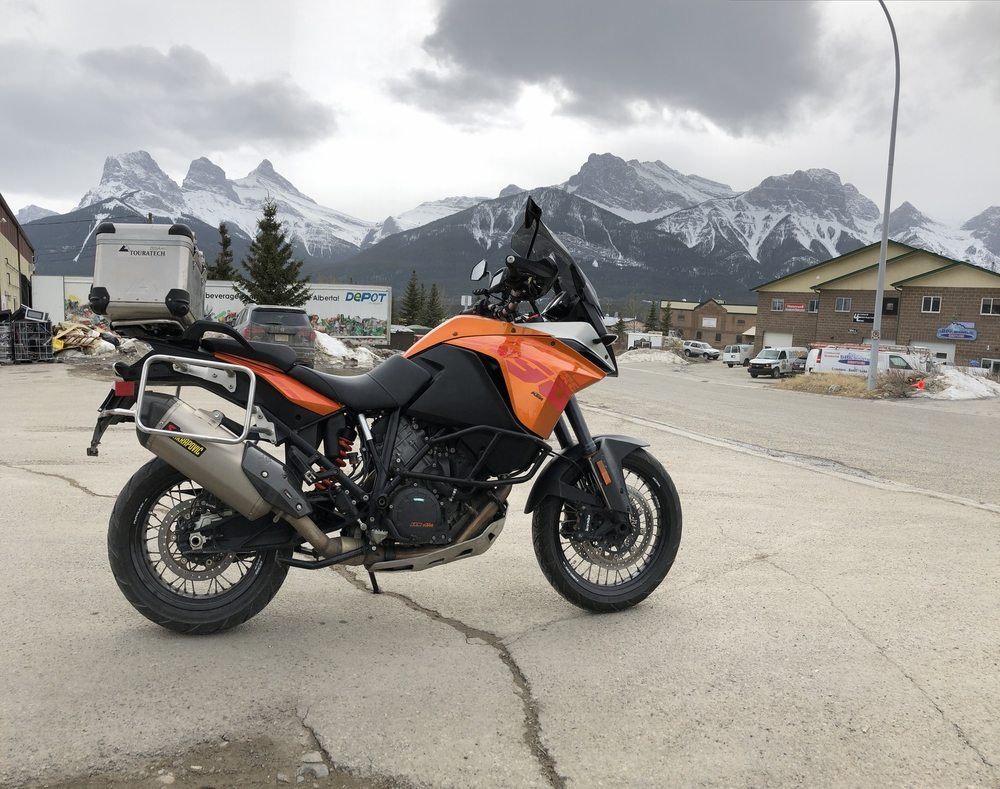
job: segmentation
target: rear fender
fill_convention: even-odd
[[[548,496],[556,496],[562,499],[596,506],[602,504],[597,498],[579,489],[567,481],[584,458],[583,447],[579,444],[575,444],[558,454],[546,467],[533,484],[525,506],[525,513],[533,512]],[[648,442],[621,435],[604,435],[593,437],[598,449],[598,455],[604,459],[613,480],[622,483],[621,464],[625,457],[636,449],[648,446]]]

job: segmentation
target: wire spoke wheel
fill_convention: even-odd
[[[157,457],[138,470],[119,495],[109,523],[108,540],[109,559],[118,585],[131,604],[147,618],[165,627],[187,633],[209,633],[230,628],[249,619],[265,607],[283,583],[288,567],[277,562],[275,550],[241,554],[192,550],[190,535],[222,509],[217,499]]]
[[[629,503],[629,513],[625,522],[616,527],[609,523],[609,514],[550,496],[536,509],[533,524],[533,539],[536,555],[546,577],[557,591],[575,605],[594,611],[614,611],[633,606],[650,594],[666,576],[677,553],[681,532],[681,510],[676,490],[668,474],[654,458],[642,449],[636,449],[624,458],[622,467]],[[575,469],[571,478],[564,477],[563,482],[592,493],[590,478]]]
[[[142,556],[153,576],[168,592],[194,600],[209,600],[227,593],[252,579],[261,557],[257,555],[238,557],[231,553],[214,555],[192,556],[186,540],[200,517],[214,509],[213,503],[209,503],[207,494],[189,480],[184,480],[165,491],[148,509],[142,541]]]

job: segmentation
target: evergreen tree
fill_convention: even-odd
[[[420,288],[415,270],[413,269],[399,306],[399,322],[404,325],[412,325],[420,323],[424,309]]]
[[[208,279],[219,280],[234,280],[239,275],[233,264],[233,253],[231,247],[231,240],[226,222],[220,222],[219,226],[220,242],[220,251],[213,264],[207,267],[206,275]]]
[[[658,311],[656,303],[654,301],[650,306],[646,321],[646,332],[659,331],[659,323],[657,315]]]
[[[431,327],[437,326],[445,319],[445,312],[441,303],[437,284],[435,282],[431,287],[427,301],[424,308],[424,324]]]
[[[242,263],[248,275],[237,274],[235,278],[235,289],[238,297],[245,303],[255,303],[294,306],[302,306],[309,299],[308,278],[300,277],[302,262],[292,260],[292,247],[280,222],[276,219],[277,205],[273,200],[266,200],[263,207],[263,218],[259,220],[257,234],[250,246],[249,253]]]
[[[420,306],[417,323],[424,326],[428,326],[426,311],[428,300],[428,295],[426,287],[424,283],[420,283],[419,292]]]
[[[668,334],[671,327],[672,314],[669,300],[662,300],[663,307],[661,308],[660,319],[660,326],[664,334]]]

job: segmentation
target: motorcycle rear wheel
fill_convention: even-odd
[[[136,472],[118,496],[109,522],[108,551],[112,571],[121,591],[137,611],[152,621],[166,628],[189,634],[207,634],[229,629],[246,621],[261,611],[275,595],[286,577],[288,567],[277,562],[275,550],[243,555],[219,554],[199,560],[184,555],[178,537],[187,523],[185,518],[193,507],[207,504],[206,495],[199,486],[159,458],[154,458]]]
[[[622,465],[631,505],[630,524],[632,532],[617,545],[579,540],[570,536],[578,528],[582,513],[576,505],[553,496],[548,497],[535,510],[532,529],[535,554],[546,579],[566,600],[583,609],[603,613],[623,610],[639,603],[656,589],[670,570],[678,551],[682,528],[682,517],[679,497],[670,476],[658,461],[644,449],[636,449],[624,459]],[[565,479],[567,483],[585,487],[591,483],[581,470],[577,479]]]

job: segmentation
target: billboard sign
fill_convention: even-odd
[[[936,333],[937,339],[964,340],[974,340],[978,337],[974,322],[953,321],[945,327],[939,328]]]

